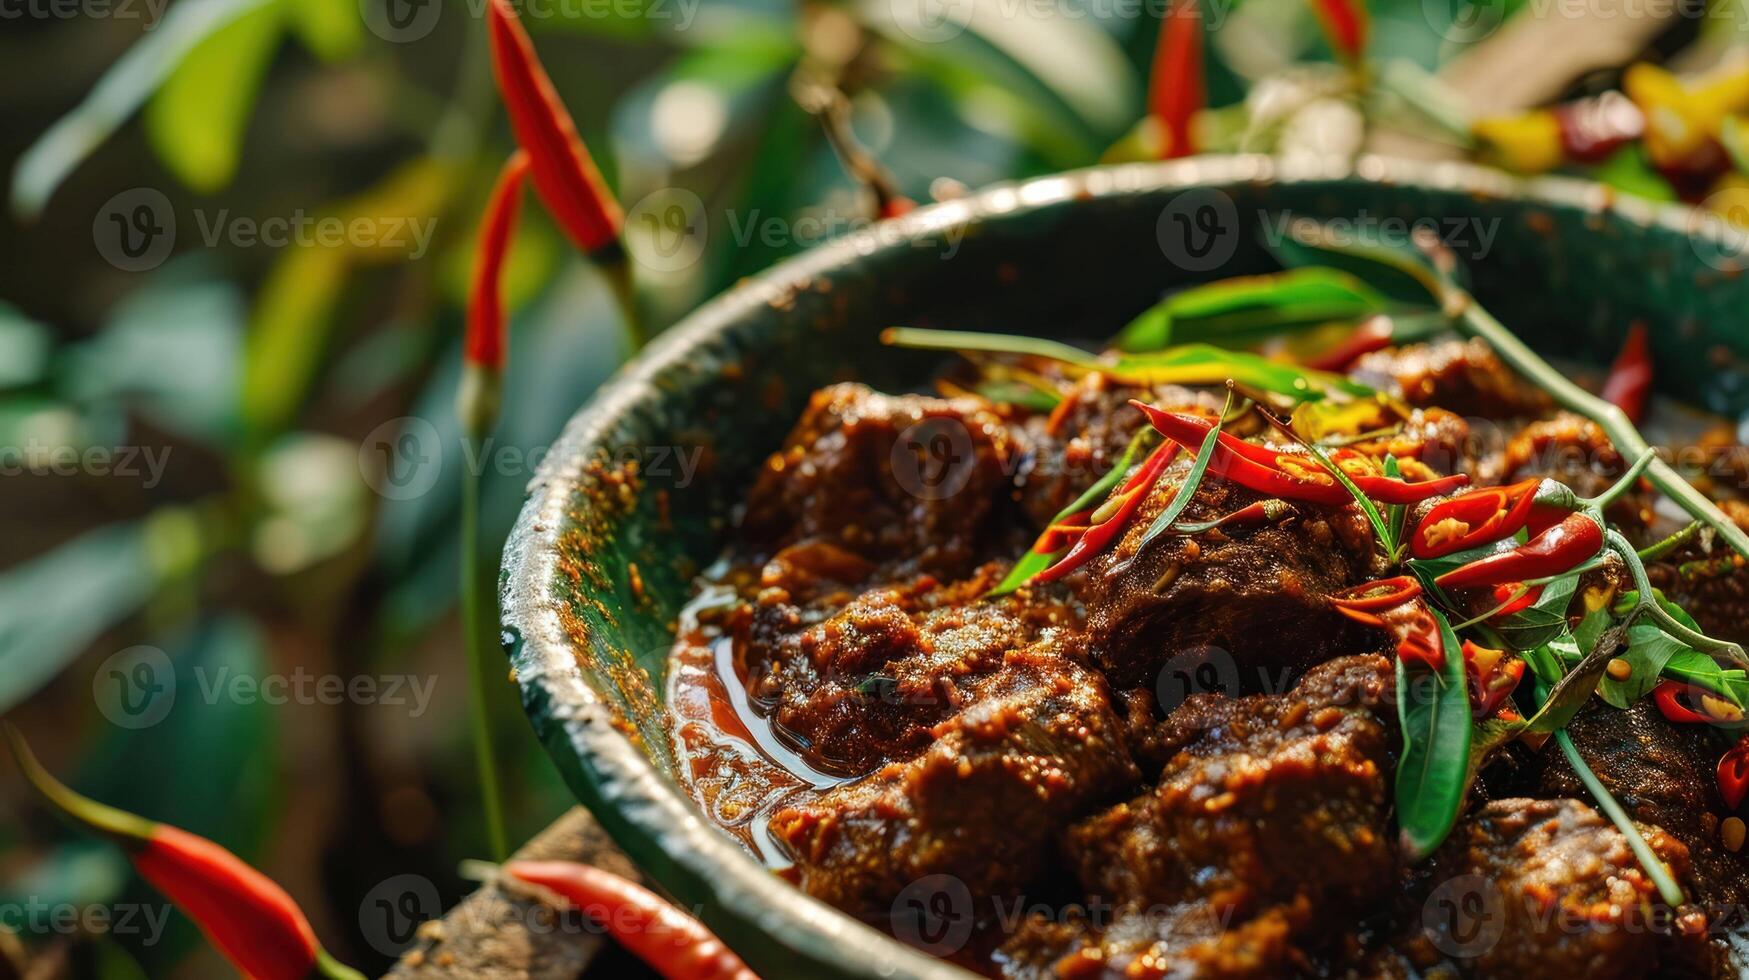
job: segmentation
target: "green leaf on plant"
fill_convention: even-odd
[[[1632,668],[1629,677],[1620,681],[1605,674],[1599,686],[1600,693],[1606,702],[1617,708],[1626,709],[1656,686],[1665,667],[1674,656],[1686,649],[1685,645],[1664,633],[1652,623],[1635,624],[1628,632],[1627,648],[1619,657]]]
[[[1445,663],[1437,670],[1397,662],[1399,711],[1405,747],[1396,772],[1395,797],[1404,850],[1412,862],[1428,857],[1449,834],[1462,807],[1470,761],[1472,722],[1461,648],[1445,615],[1433,609],[1440,628]]]
[[[1339,375],[1312,370],[1268,359],[1252,353],[1226,350],[1204,343],[1179,345],[1151,353],[1124,354],[1095,368],[1119,381],[1139,385],[1172,384],[1197,385],[1219,385],[1230,379],[1245,387],[1283,396],[1297,402],[1320,399],[1333,395],[1368,399],[1376,394],[1374,389]]]
[[[1157,350],[1172,344],[1203,342],[1225,346],[1242,346],[1285,332],[1339,320],[1358,319],[1386,309],[1387,299],[1362,281],[1340,269],[1309,267],[1273,274],[1233,278],[1179,291],[1139,315],[1119,333],[1114,346],[1129,352]]]

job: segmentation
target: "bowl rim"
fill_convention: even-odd
[[[574,414],[530,481],[521,513],[506,543],[500,582],[501,623],[528,715],[561,770],[575,769],[572,788],[619,843],[634,835],[651,839],[674,871],[703,883],[710,896],[701,918],[748,926],[812,962],[831,962],[849,975],[960,979],[972,975],[904,944],[783,882],[701,815],[693,801],[663,777],[615,723],[613,710],[583,682],[550,585],[555,579],[565,515],[589,449],[616,419],[652,395],[654,380],[685,362],[710,338],[782,297],[882,250],[903,246],[916,237],[1063,204],[1070,200],[1239,184],[1350,181],[1470,194],[1554,207],[1604,211],[1643,227],[1661,226],[1686,236],[1723,240],[1717,221],[1685,205],[1629,197],[1593,181],[1563,176],[1520,177],[1470,163],[1361,156],[1352,165],[1296,164],[1256,154],[1094,167],[993,185],[955,200],[929,205],[799,254],[709,300],[663,333],[615,373]]]

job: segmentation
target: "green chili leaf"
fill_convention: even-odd
[[[1198,343],[1181,345],[1150,353],[1121,355],[1094,368],[1121,382],[1139,385],[1163,384],[1218,385],[1230,379],[1246,387],[1281,395],[1297,402],[1321,399],[1334,394],[1348,397],[1369,398],[1376,394],[1374,389],[1336,374],[1312,370],[1268,359],[1248,352],[1224,350],[1211,345]]]
[[[1040,357],[1091,370],[1100,370],[1104,366],[1094,355],[1068,344],[1042,338],[989,333],[898,327],[891,327],[882,332],[880,339],[885,344],[906,348],[960,352],[975,351]]]
[[[1309,267],[1265,275],[1238,277],[1177,291],[1135,318],[1121,331],[1113,345],[1122,351],[1135,352],[1158,350],[1170,344],[1198,341],[1228,346],[1240,346],[1276,335],[1333,321],[1358,319],[1383,310],[1390,304],[1384,296],[1348,272],[1326,267]]]
[[[1406,540],[1405,534],[1408,511],[1407,505],[1398,504],[1387,507],[1385,514],[1387,524],[1390,528],[1392,540],[1400,545]],[[1392,454],[1387,453],[1384,460],[1383,469],[1385,476],[1394,479],[1402,479],[1402,472],[1398,459]],[[1390,557],[1395,560],[1396,556],[1394,552]]]
[[[1749,706],[1749,675],[1738,669],[1725,669],[1709,656],[1699,651],[1685,649],[1675,652],[1662,667],[1662,676],[1691,686],[1703,688],[1728,699],[1740,707]]]
[[[1206,434],[1191,468],[1169,504],[1147,529],[1137,547],[1138,552],[1155,538],[1172,526],[1188,505],[1201,483],[1214,453],[1231,398],[1229,393],[1228,405],[1223,407],[1222,413]]]
[[[1395,796],[1403,848],[1411,861],[1419,861],[1430,855],[1449,834],[1462,807],[1471,756],[1472,722],[1461,647],[1446,617],[1437,610],[1431,610],[1439,624],[1444,655],[1442,668],[1435,670],[1398,661],[1398,700],[1405,747],[1396,772]]]
[[[1144,426],[1132,437],[1123,454],[1105,474],[1072,502],[1056,514],[1048,524],[1053,525],[1091,507],[1106,496],[1121,482],[1131,469],[1135,459],[1150,430]],[[1050,566],[1063,552],[1043,553],[1030,548],[999,584],[988,592],[984,598],[993,598],[1012,593],[1041,571]]]
[[[1061,397],[1036,386],[1013,380],[987,380],[976,385],[973,390],[979,395],[993,402],[1011,404],[1038,413],[1048,413],[1059,404]]]
[[[1626,709],[1656,686],[1665,667],[1676,654],[1686,649],[1685,645],[1664,633],[1652,623],[1635,624],[1628,632],[1628,647],[1619,657],[1631,667],[1630,677],[1620,681],[1606,674],[1599,685],[1600,694],[1606,702],[1617,708]]]
[[[1512,650],[1525,651],[1544,644],[1567,631],[1566,609],[1577,586],[1577,576],[1569,576],[1549,583],[1535,604],[1510,615],[1489,620],[1488,627]]]
[[[1624,632],[1619,625],[1606,631],[1600,638],[1594,649],[1586,653],[1551,684],[1546,683],[1545,672],[1532,663],[1539,677],[1539,696],[1547,688],[1546,696],[1541,697],[1539,710],[1528,720],[1527,730],[1540,733],[1554,732],[1564,728],[1597,688],[1598,682],[1604,675],[1609,661],[1621,644]],[[1559,658],[1564,669],[1568,659],[1569,645],[1572,653],[1578,653],[1570,635],[1563,635],[1561,645],[1551,643],[1547,648],[1551,656]]]

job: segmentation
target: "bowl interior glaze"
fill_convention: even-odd
[[[715,559],[755,467],[780,442],[813,389],[852,378],[889,390],[913,389],[944,361],[940,356],[882,347],[876,335],[890,324],[1103,338],[1174,285],[1278,268],[1263,244],[1283,213],[1404,223],[1419,219],[1468,235],[1473,292],[1506,323],[1548,355],[1604,363],[1636,317],[1650,325],[1661,390],[1717,411],[1738,413],[1744,406],[1742,359],[1749,353],[1749,286],[1730,236],[1684,209],[1616,199],[1599,185],[1563,179],[1518,180],[1470,166],[1363,159],[1348,173],[1293,173],[1262,157],[1229,157],[1089,170],[998,187],[867,229],[778,266],[711,302],[665,334],[579,410],[539,470],[506,551],[500,580],[505,641],[532,724],[569,785],[642,868],[767,976],[874,977],[966,976],[802,895],[765,870],[677,791],[663,725],[662,679],[674,621],[700,570]]]

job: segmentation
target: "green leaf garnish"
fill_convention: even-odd
[[[1068,344],[1042,338],[990,333],[899,327],[891,327],[882,332],[880,340],[887,345],[907,348],[946,351],[962,353],[970,351],[1040,357],[1098,371],[1102,365],[1094,355]]]
[[[1374,389],[1336,374],[1311,370],[1272,360],[1247,352],[1226,350],[1206,344],[1185,344],[1150,353],[1124,354],[1095,368],[1116,380],[1140,386],[1158,384],[1218,385],[1231,380],[1242,386],[1283,396],[1297,402],[1320,399],[1333,395],[1368,399],[1376,394]]]
[[[1470,762],[1472,723],[1461,647],[1445,615],[1432,609],[1440,627],[1445,662],[1438,671],[1397,661],[1399,715],[1404,739],[1404,751],[1396,772],[1395,799],[1404,849],[1412,862],[1426,858],[1442,843],[1455,824],[1463,803]]]
[[[1232,397],[1230,392],[1225,406],[1205,436],[1190,470],[1168,505],[1146,530],[1137,547],[1138,552],[1156,537],[1166,532],[1183,512],[1200,486],[1218,443],[1221,430],[1231,405]]]
[[[1113,346],[1128,352],[1150,351],[1188,342],[1204,342],[1226,346],[1240,346],[1283,333],[1335,321],[1357,319],[1385,310],[1390,301],[1352,274],[1328,267],[1307,267],[1274,274],[1238,277],[1198,286],[1175,293],[1136,317],[1119,334]]]

